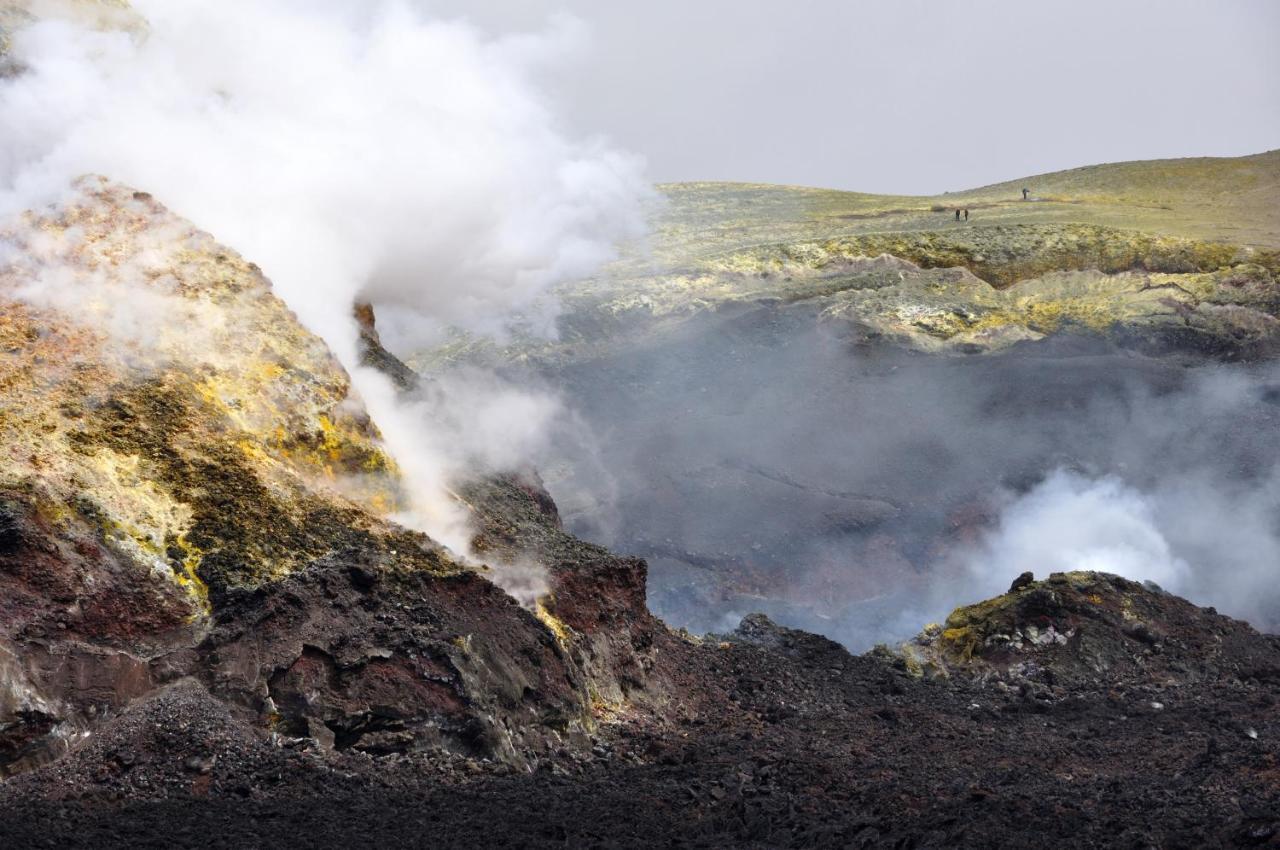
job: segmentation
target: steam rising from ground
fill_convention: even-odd
[[[1175,553],[1161,529],[1152,500],[1114,476],[1092,478],[1060,469],[1002,510],[997,528],[988,534],[983,546],[967,560],[978,581],[993,593],[1002,591],[1013,577],[1032,566],[1043,572],[1086,570],[1111,572],[1138,580],[1152,581],[1168,589],[1183,592],[1192,568]]]
[[[984,595],[1002,592],[1019,572],[1029,568],[1044,573],[1077,569],[1113,572],[1135,580],[1152,582],[1201,604],[1211,604],[1271,632],[1280,629],[1280,594],[1275,585],[1280,576],[1280,462],[1273,462],[1242,474],[1230,474],[1230,468],[1197,466],[1182,470],[1159,470],[1142,490],[1113,475],[1091,477],[1059,469],[1026,494],[1011,499],[1001,512],[998,524],[985,535],[981,546],[962,555],[978,590]],[[1195,409],[1186,427],[1197,428]]]
[[[214,363],[226,359],[218,337],[234,330],[231,326],[244,318],[225,305],[216,305],[202,297],[183,297],[174,270],[183,265],[183,252],[209,247],[188,228],[176,227],[152,218],[147,228],[132,235],[128,246],[98,241],[76,225],[61,229],[17,228],[6,238],[0,237],[0,269],[11,289],[5,294],[31,307],[72,316],[110,340],[112,352],[137,370],[148,370],[172,348],[200,349],[203,363]],[[128,212],[148,218],[150,203],[135,198]],[[93,199],[87,196],[79,200],[92,204]]]
[[[519,388],[485,371],[465,370],[438,377],[413,395],[403,396],[384,374],[362,366],[355,370],[367,404],[389,445],[414,447],[396,455],[405,477],[422,493],[450,495],[451,483],[482,470],[508,470],[518,468],[543,451],[553,425],[565,415],[558,398],[549,393]],[[467,552],[472,531],[467,510],[456,498],[416,499],[411,512],[396,517],[401,523],[427,530],[433,537],[458,552]]]
[[[128,31],[92,28],[97,18],[48,17],[13,34],[11,57],[21,71],[0,81],[0,218],[68,198],[73,178],[91,171],[145,190],[259,265],[307,327],[322,335],[350,371],[415,493],[415,513],[404,519],[462,549],[467,538],[445,482],[460,469],[505,464],[537,440],[553,403],[488,383],[450,386],[432,401],[403,406],[379,375],[357,368],[357,330],[350,313],[356,300],[372,302],[385,328],[408,345],[429,342],[448,325],[498,335],[514,326],[549,333],[556,310],[547,288],[564,278],[586,274],[612,256],[614,243],[640,233],[646,188],[638,161],[597,140],[575,141],[560,133],[550,103],[531,82],[539,68],[571,52],[581,33],[571,20],[556,20],[543,32],[491,39],[464,23],[431,20],[404,0],[358,3],[245,0],[139,0],[133,4],[147,22]],[[70,292],[55,272],[25,297],[54,306]],[[123,327],[146,324],[147,305],[133,298],[112,300]]]
[[[857,648],[909,635],[963,603],[1002,593],[1021,571],[1104,570],[1150,581],[1268,629],[1280,627],[1280,543],[1280,373],[1273,367],[1215,366],[1144,357],[1084,339],[1057,339],[990,356],[940,357],[850,346],[837,326],[819,326],[822,304],[732,307],[587,364],[545,367],[600,438],[599,450],[579,461],[577,444],[559,446],[562,474],[545,476],[572,530],[650,559],[650,602],[656,614],[693,630],[724,630],[757,609],[789,624],[819,631]]]

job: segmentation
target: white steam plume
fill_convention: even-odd
[[[1176,556],[1160,527],[1151,500],[1116,477],[1089,478],[1058,469],[1033,489],[1007,506],[981,549],[968,559],[985,593],[998,594],[1020,573],[1029,569],[1042,578],[1048,573],[1081,570],[1111,572],[1136,580],[1152,581],[1170,590],[1183,591],[1191,570],[1185,561]]]
[[[1030,570],[1040,578],[1052,572],[1090,569],[1118,574],[1134,580],[1155,582],[1164,589],[1245,618],[1267,631],[1277,627],[1275,578],[1280,559],[1280,535],[1274,507],[1280,503],[1280,467],[1256,481],[1234,480],[1199,467],[1166,477],[1141,490],[1114,476],[1090,477],[1063,470],[1054,471],[1043,482],[1006,505],[997,524],[976,548],[961,556],[982,595],[1000,594],[1021,571]]]
[[[414,489],[417,525],[458,546],[457,514],[443,488],[459,464],[457,432],[401,406],[378,376],[357,368],[357,330],[351,316],[353,302],[368,301],[395,315],[395,326],[429,335],[449,326],[500,334],[516,321],[535,331],[548,331],[556,309],[547,289],[567,277],[585,275],[612,256],[614,244],[641,232],[647,188],[639,161],[596,141],[569,140],[558,128],[549,103],[529,80],[537,69],[571,51],[581,32],[570,19],[557,19],[542,33],[491,39],[465,23],[431,20],[406,0],[351,3],[278,0],[139,0],[133,4],[148,24],[130,32],[96,29],[73,16],[44,19],[12,34],[11,61],[20,71],[0,81],[0,218],[68,196],[73,178],[94,171],[143,189],[259,264],[301,321],[327,341],[349,369]],[[487,449],[535,442],[544,417],[510,415],[537,403],[506,392],[505,402],[455,413],[461,431],[491,441],[466,447],[479,463],[503,461]]]
[[[396,453],[405,478],[417,487],[411,511],[396,517],[401,523],[427,531],[436,539],[458,552],[467,552],[471,535],[470,518],[460,502],[448,496],[450,483],[478,469],[511,470],[540,455],[562,411],[558,399],[548,394],[517,388],[491,374],[475,370],[442,376],[411,398],[401,397],[388,377],[372,369],[360,367],[354,371],[368,407],[390,446],[412,446],[412,450]]]

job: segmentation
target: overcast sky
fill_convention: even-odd
[[[647,158],[654,181],[724,179],[828,186],[875,192],[936,193],[1096,162],[1198,155],[1236,155],[1280,148],[1280,1],[1264,0],[789,0],[440,0],[429,5],[451,15],[462,14],[489,30],[536,29],[558,10],[585,22],[589,37],[571,64],[548,82],[574,130],[600,133]]]

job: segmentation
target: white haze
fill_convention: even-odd
[[[975,596],[1002,593],[1020,572],[1032,569],[1040,578],[1052,571],[1095,570],[1118,574],[1137,581],[1153,582],[1163,589],[1244,618],[1269,631],[1280,625],[1280,595],[1275,584],[1280,576],[1280,467],[1279,463],[1246,479],[1202,466],[1161,474],[1141,489],[1114,475],[1089,476],[1059,468],[1026,494],[1010,498],[980,546],[961,554]]]
[[[49,310],[72,316],[106,336],[112,342],[112,353],[125,359],[136,370],[152,369],[156,355],[162,356],[170,344],[205,351],[204,362],[219,360],[218,338],[233,319],[230,309],[201,298],[180,296],[177,281],[167,270],[180,261],[180,252],[201,246],[192,244],[190,229],[156,224],[134,235],[128,257],[113,251],[110,264],[102,264],[102,246],[87,241],[81,228],[74,226],[61,230],[23,229],[21,243],[0,239],[0,267],[10,278],[12,289],[6,295],[39,310]]]
[[[1161,529],[1151,500],[1116,477],[1091,478],[1059,469],[1033,489],[1007,506],[1002,512],[998,524],[979,551],[970,556],[969,565],[980,591],[991,594],[1002,592],[1023,571],[1033,569],[1040,574],[1078,570],[1108,571],[1136,580],[1152,581],[1171,591],[1184,592],[1192,569],[1176,554]]]
[[[463,504],[451,494],[451,483],[480,469],[510,470],[525,464],[542,451],[554,424],[565,416],[557,397],[549,393],[522,389],[483,371],[463,371],[438,378],[412,396],[402,396],[386,375],[365,366],[353,371],[364,398],[389,446],[413,448],[395,455],[406,479],[414,484],[420,497],[415,499],[410,511],[395,517],[402,523],[427,530],[432,536],[459,552],[466,552],[471,535],[470,518]]]
[[[509,463],[537,440],[555,403],[509,387],[449,387],[432,402],[403,405],[381,375],[358,367],[357,330],[350,312],[355,301],[370,301],[401,337],[414,332],[422,344],[447,326],[500,335],[513,326],[548,334],[556,309],[547,289],[565,278],[586,275],[612,256],[616,242],[640,234],[647,189],[640,161],[600,140],[568,138],[559,128],[551,102],[530,83],[531,72],[571,55],[582,35],[572,19],[555,19],[542,31],[493,39],[463,22],[432,20],[407,1],[339,2],[140,0],[132,4],[148,23],[131,31],[100,31],[73,17],[51,16],[13,34],[12,57],[22,71],[0,82],[0,217],[67,199],[73,179],[92,171],[143,189],[258,264],[303,323],[324,338],[349,370],[412,489],[414,512],[402,519],[461,551],[469,538],[447,482],[467,462],[472,470]],[[58,301],[56,276],[44,301]]]
[[[1004,592],[1017,574],[1092,569],[1148,581],[1271,631],[1280,626],[1280,459],[1274,445],[1280,416],[1280,372],[1275,363],[1197,365],[1121,351],[1099,340],[1061,339],[997,354],[958,358],[851,349],[838,325],[820,325],[822,302],[749,306],[704,315],[637,345],[560,372],[567,404],[578,408],[599,442],[587,457],[576,444],[557,449],[565,471],[546,477],[572,531],[650,558],[650,604],[664,620],[696,631],[721,630],[756,609],[792,626],[822,632],[856,649],[908,636],[959,605]],[[743,576],[765,589],[738,592],[735,580]]]

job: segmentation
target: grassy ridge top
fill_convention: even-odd
[[[970,209],[969,226],[999,224],[1090,224],[1273,249],[1280,248],[1280,150],[1244,157],[1158,160],[1096,165],[1015,180],[962,192],[931,196],[876,195],[824,189],[741,183],[675,183],[658,187],[669,203],[658,219],[652,249],[659,259],[676,268],[698,258],[762,244],[821,240],[857,234],[929,230],[967,226],[954,220],[955,207]],[[1032,200],[1022,201],[1021,188],[1029,188]]]

